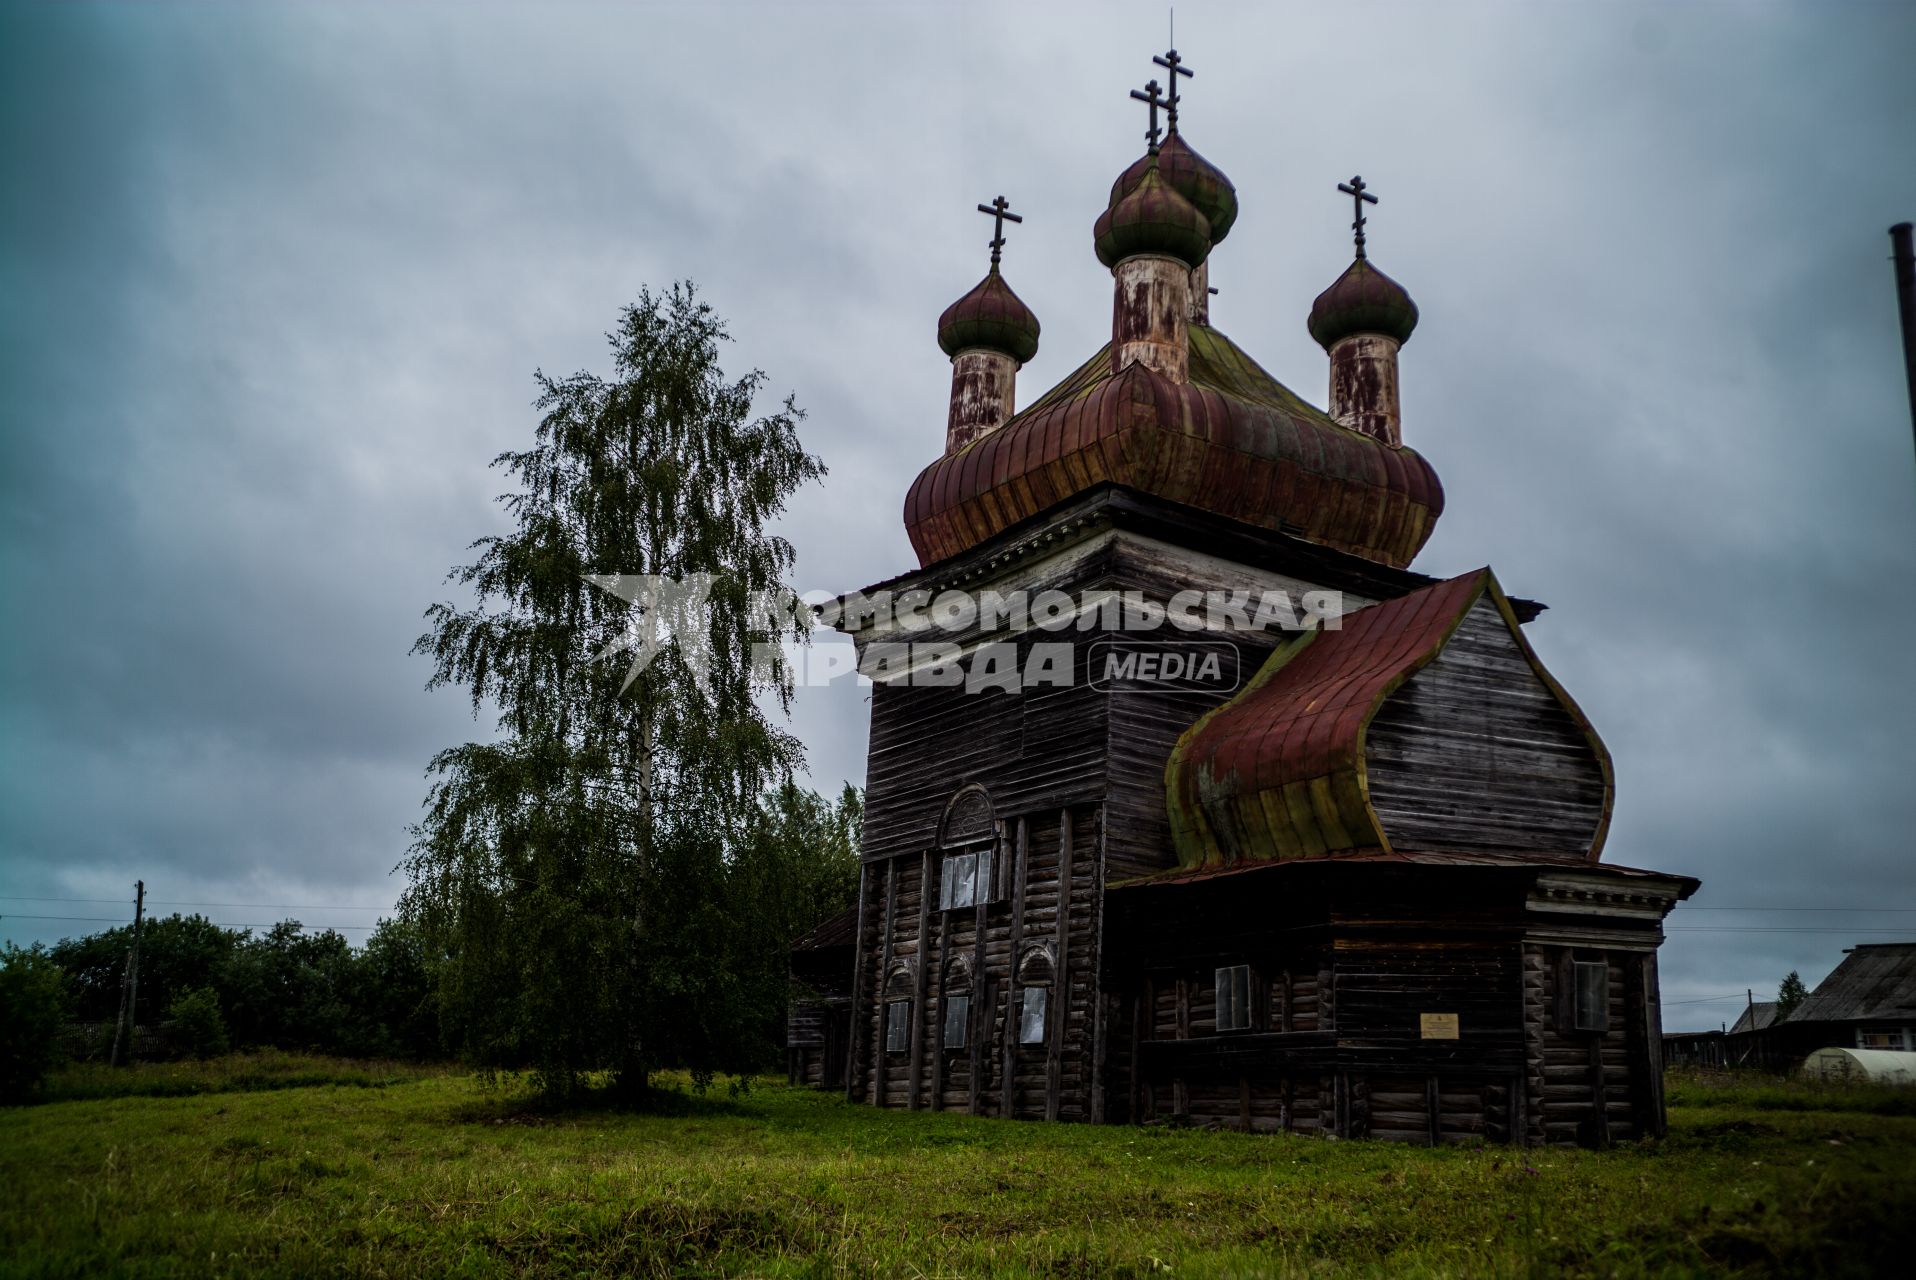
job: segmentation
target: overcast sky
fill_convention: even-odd
[[[732,327],[734,368],[761,367],[810,412],[803,437],[831,468],[786,520],[804,588],[857,588],[915,565],[899,517],[908,482],[942,447],[949,369],[932,336],[937,313],[982,274],[989,224],[972,206],[1002,192],[1023,212],[1004,269],[1045,325],[1041,352],[1019,377],[1025,403],[1083,361],[1108,334],[1110,284],[1089,235],[1112,177],[1141,151],[1142,111],[1125,99],[1165,44],[1165,6],[867,4],[617,8],[10,5],[0,13],[0,413],[5,615],[0,934],[19,942],[95,931],[144,877],[158,910],[204,902],[215,920],[368,925],[387,907],[435,750],[490,731],[407,650],[469,540],[502,527],[490,457],[530,439],[534,370],[607,369],[603,334],[641,286],[691,277]],[[1551,604],[1529,637],[1602,731],[1619,766],[1609,860],[1701,876],[1663,951],[1667,1024],[1712,1027],[1795,968],[1814,984],[1853,942],[1914,937],[1916,476],[1885,228],[1916,215],[1916,7],[1906,5],[1185,4],[1178,7],[1188,140],[1236,181],[1243,214],[1213,261],[1214,321],[1283,381],[1321,403],[1327,363],[1303,326],[1311,300],[1349,261],[1348,206],[1335,184],[1360,171],[1382,198],[1370,225],[1373,259],[1412,290],[1424,319],[1403,357],[1404,434],[1442,473],[1449,508],[1415,567],[1442,576],[1491,563],[1509,591]],[[802,696],[796,723],[821,789],[863,779],[866,702],[847,687]]]

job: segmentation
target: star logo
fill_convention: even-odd
[[[624,631],[592,657],[595,663],[627,650],[634,655],[619,693],[623,693],[668,647],[675,646],[701,693],[709,695],[709,676],[714,653],[707,632],[706,604],[716,578],[708,574],[695,574],[676,579],[655,575],[587,575],[588,583],[635,606]]]

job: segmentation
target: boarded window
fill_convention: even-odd
[[[970,1006],[969,995],[947,995],[943,1033],[943,1046],[948,1049],[961,1049],[966,1046]]]
[[[1241,1030],[1251,1027],[1249,966],[1244,965],[1217,968],[1215,972],[1216,1004],[1215,1028],[1219,1031]]]
[[[1045,1039],[1045,1022],[1048,988],[1039,986],[1028,986],[1022,989],[1021,998],[1019,1040],[1021,1044],[1042,1044]]]
[[[1609,980],[1608,964],[1601,962],[1579,962],[1571,965],[1574,988],[1574,1008],[1573,1029],[1583,1032],[1606,1033],[1608,1028]]]
[[[911,1000],[894,1000],[886,1004],[886,1047],[888,1052],[904,1052],[909,1049]]]
[[[990,895],[991,858],[988,848],[965,853],[947,855],[943,860],[940,890],[940,909],[947,910],[973,907],[979,902],[988,900]]]

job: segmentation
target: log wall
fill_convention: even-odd
[[[863,881],[865,927],[861,939],[850,1097],[890,1107],[945,1110],[1035,1119],[1102,1120],[1092,1102],[1100,1005],[1096,980],[1103,883],[1100,863],[1101,809],[1069,806],[999,819],[992,901],[945,911],[937,907],[943,852],[932,850],[869,864]],[[1023,1045],[1018,1037],[1022,987],[1041,986],[1047,991],[1043,1042]],[[908,1048],[888,1051],[885,1038],[886,1004],[899,998],[911,1001]],[[943,1032],[949,999],[960,994],[970,1000],[965,1046],[946,1049]]]

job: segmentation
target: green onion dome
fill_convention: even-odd
[[[1188,145],[1179,133],[1172,133],[1160,148],[1157,157],[1159,171],[1166,182],[1194,205],[1209,220],[1211,241],[1214,246],[1224,241],[1238,214],[1237,196],[1233,184],[1223,173]],[[1152,158],[1148,154],[1132,164],[1114,183],[1108,204],[1114,206],[1141,182]]]
[[[954,356],[964,349],[981,348],[1007,354],[1021,364],[1028,362],[1039,349],[1040,323],[1033,313],[1010,288],[994,265],[982,281],[943,312],[938,321],[938,343],[947,355]]]
[[[1193,269],[1205,260],[1212,243],[1210,222],[1197,206],[1164,180],[1156,155],[1146,157],[1146,169],[1135,186],[1099,216],[1094,225],[1094,243],[1099,260],[1109,268],[1128,257],[1143,254],[1165,254],[1180,259]]]
[[[1360,256],[1335,283],[1316,298],[1307,321],[1312,337],[1327,350],[1343,338],[1359,333],[1373,333],[1389,336],[1401,343],[1407,341],[1418,322],[1418,308],[1403,287]]]

